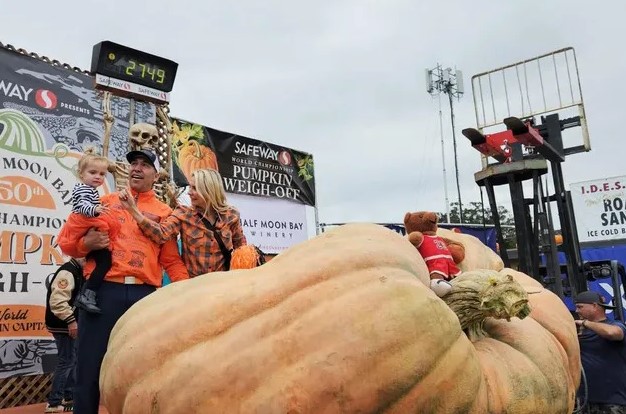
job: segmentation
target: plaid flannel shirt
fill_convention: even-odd
[[[188,270],[190,277],[212,272],[225,270],[225,261],[220,247],[211,230],[207,229],[202,219],[202,213],[194,208],[179,205],[170,216],[158,223],[147,219],[142,221],[139,226],[146,236],[155,242],[161,244],[168,240],[174,238],[180,233],[182,241],[182,258]],[[223,243],[227,249],[234,249],[247,243],[241,225],[239,212],[231,206],[225,213],[221,213],[215,225],[216,230],[220,233]]]

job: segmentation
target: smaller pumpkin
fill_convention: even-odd
[[[200,144],[195,140],[191,139],[178,151],[178,164],[188,181],[190,181],[193,172],[199,169],[211,169],[219,172],[216,154],[208,147]]]
[[[243,245],[233,251],[230,264],[230,270],[251,269],[260,266],[265,263],[265,255],[256,245]]]

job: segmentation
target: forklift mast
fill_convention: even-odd
[[[464,129],[462,133],[481,154],[483,168],[474,175],[477,184],[486,190],[500,246],[504,246],[495,188],[505,185],[509,188],[515,225],[519,270],[533,277],[560,297],[572,296],[587,289],[587,276],[581,256],[575,217],[570,194],[565,185],[562,166],[568,155],[590,151],[590,143],[574,48],[566,48],[472,76],[472,85],[477,127]],[[562,246],[556,245],[552,210],[555,204],[562,237]],[[566,142],[565,137],[571,138],[572,133],[562,133],[573,128],[582,130],[580,142]],[[500,254],[507,267],[512,265],[506,249],[501,247]],[[551,174],[553,194],[549,194],[548,178]],[[564,266],[560,265],[559,254],[566,256]]]

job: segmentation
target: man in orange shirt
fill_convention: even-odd
[[[58,244],[64,253],[73,257],[85,257],[89,251],[106,248],[111,248],[113,260],[111,268],[98,292],[98,303],[101,310],[101,314],[89,313],[81,310],[79,317],[79,336],[77,354],[78,360],[74,401],[74,413],[79,414],[97,414],[99,403],[99,379],[101,362],[104,356],[111,331],[118,319],[135,303],[161,286],[163,268],[174,282],[188,278],[187,270],[180,257],[175,239],[160,245],[154,243],[144,235],[128,212],[121,206],[118,193],[102,196],[101,201],[121,223],[120,233],[111,245],[107,233],[92,229],[83,237],[78,239],[69,232],[59,234]],[[145,149],[140,151],[132,151],[126,155],[130,164],[129,175],[129,186],[133,197],[142,213],[153,220],[159,221],[170,215],[172,210],[165,204],[158,200],[152,188],[158,177],[159,160],[154,152]],[[90,260],[84,267],[84,274],[87,279],[95,265]]]

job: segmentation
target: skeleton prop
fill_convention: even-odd
[[[149,148],[155,150],[161,166],[158,179],[154,186],[155,193],[159,199],[172,207],[176,206],[179,193],[177,188],[170,179],[169,171],[171,167],[171,139],[172,129],[167,107],[157,107],[157,126],[145,123],[137,123],[132,125],[129,130],[129,151]],[[109,170],[114,176],[116,188],[118,191],[127,187],[129,170],[127,162],[110,163]],[[111,126],[114,120],[110,112],[110,99],[105,94],[104,105],[105,132],[103,148],[108,150]]]

